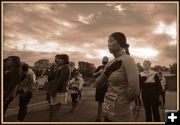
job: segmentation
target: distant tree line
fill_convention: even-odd
[[[83,61],[79,61],[78,64],[78,69],[81,73],[83,77],[92,77],[92,75],[96,68],[94,64],[87,62]],[[41,70],[50,68],[53,64],[54,63],[49,63],[51,62],[47,59],[41,59],[37,60],[34,64],[34,69],[37,70],[37,68],[40,73],[41,72],[43,71],[39,71],[39,69]],[[172,74],[177,74],[177,63],[173,63],[172,65],[169,65],[169,67],[158,65],[153,66],[152,69],[152,70],[157,71],[161,70],[162,71],[170,72]],[[143,70],[143,66],[139,63],[137,63],[137,65],[139,72],[142,72]]]
[[[169,72],[172,74],[177,74],[177,63],[173,63],[172,65],[169,65],[169,68],[165,66],[157,65],[153,66],[151,69],[154,71],[160,71],[158,70]],[[143,70],[143,66],[139,63],[137,63],[137,65],[139,72],[142,72]]]
[[[78,68],[81,73],[82,73],[83,77],[92,77],[92,75],[96,68],[94,64],[88,62],[80,61],[78,63],[78,67],[80,68]]]

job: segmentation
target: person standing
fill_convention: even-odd
[[[17,120],[20,121],[24,121],[25,117],[27,113],[27,107],[33,95],[33,93],[37,90],[36,86],[37,88],[36,82],[36,78],[35,74],[29,66],[28,64],[24,63],[22,65],[22,70],[24,73],[24,77],[25,77],[21,83],[19,85],[17,90],[17,94],[19,94],[19,109],[18,116]]]
[[[81,81],[80,84],[78,92],[78,101],[81,102],[82,92],[84,84],[84,81],[81,73],[80,72],[78,76],[80,80],[81,78],[82,83]]]
[[[77,71],[78,71],[75,67],[75,62],[71,61],[70,63],[71,71],[71,78],[69,79],[73,79],[76,72]]]
[[[162,71],[159,71],[158,73],[161,85],[162,89],[162,92],[160,94],[160,98],[162,98],[161,107],[162,108],[164,109],[165,107],[165,100],[166,86],[166,78],[163,76]]]
[[[49,119],[51,122],[54,121],[58,122],[59,120],[59,113],[61,105],[62,104],[67,104],[67,86],[70,78],[71,72],[70,66],[69,63],[69,56],[65,54],[59,54],[55,56],[55,60],[57,64],[57,70],[56,70],[54,78],[50,81],[52,83],[49,83],[49,89],[48,89],[50,97],[50,110]]]
[[[148,122],[152,122],[152,114],[155,122],[160,122],[159,105],[159,97],[162,90],[159,78],[157,73],[151,70],[151,62],[147,60],[146,59],[143,63],[144,71],[140,73],[140,83],[142,87],[141,86],[142,92],[142,98],[145,110],[146,117],[146,121]]]
[[[71,71],[71,79],[70,77],[71,81],[74,77],[77,71],[78,72],[79,72],[78,69],[75,68],[75,62],[71,61],[70,63]],[[81,84],[81,88],[82,89],[78,90],[78,100],[81,101],[81,95],[83,86]],[[81,75],[83,74],[78,74]],[[82,79],[82,76],[81,77]]]
[[[107,90],[104,101],[104,106],[105,116],[104,121],[107,122],[113,121],[114,122],[129,122],[134,121],[133,115],[131,110],[130,107],[130,103],[134,101],[137,97],[139,93],[139,82],[138,71],[137,66],[134,60],[130,55],[128,47],[130,47],[129,46],[126,41],[126,37],[123,33],[119,32],[115,32],[110,35],[108,41],[108,48],[110,52],[114,57],[114,59],[109,62],[105,67],[105,68],[101,74],[96,80],[95,82],[96,84],[96,88],[100,88],[104,86],[105,83],[107,83]]]
[[[74,75],[74,79],[73,77],[69,84],[69,90],[71,94],[72,103],[72,107],[71,112],[74,112],[76,109],[79,101],[78,100],[78,92],[81,90],[84,83],[84,81],[80,75],[79,71],[76,71]]]
[[[4,73],[3,78],[3,111],[5,115],[7,109],[8,109],[9,104],[12,102],[16,95],[17,91],[17,87],[20,83],[22,80],[23,73],[22,71],[20,58],[17,56],[9,56],[8,58],[4,59],[4,70],[3,75]]]
[[[96,89],[95,95],[95,99],[98,103],[97,111],[98,117],[95,121],[97,122],[101,122],[102,107],[102,105],[104,101],[104,97],[106,93],[107,89],[107,87],[106,82],[103,87],[99,89]],[[109,59],[106,55],[104,58],[103,56],[102,64],[100,67],[99,65],[93,74],[93,77],[97,78],[103,71],[104,68],[107,63],[108,63]]]
[[[53,83],[54,78],[55,80],[55,75],[58,68],[57,63],[58,63],[57,60],[58,62],[56,55],[55,57],[55,63],[53,63],[49,70],[47,76],[48,74],[48,82],[45,83],[45,89],[47,90],[46,93],[46,102],[47,100],[50,106],[50,84]]]

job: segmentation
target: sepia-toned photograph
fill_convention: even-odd
[[[129,1],[125,2],[101,1],[94,2],[82,1],[71,2],[65,1],[58,2],[48,1],[41,2],[33,1],[9,2],[5,1],[1,3],[1,65],[1,123],[10,123],[16,124],[21,123],[50,124],[54,123],[59,124],[67,123],[74,124],[86,123],[90,124],[115,123],[123,123],[138,124],[155,123],[176,122],[177,118],[173,112],[169,117],[168,112],[179,110],[179,72],[176,67],[179,67],[179,2],[144,2],[137,2]]]

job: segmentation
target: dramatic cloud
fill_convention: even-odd
[[[168,65],[176,62],[177,44],[177,28],[176,30],[177,22],[177,3],[45,3],[3,3],[3,38],[4,58],[10,55],[19,55],[23,60],[32,65],[37,60],[41,58],[47,58],[53,61],[56,53],[66,53],[70,55],[70,59],[76,62],[81,61],[87,61],[93,63],[97,66],[100,65],[103,56],[108,56],[113,59],[107,48],[107,40],[109,35],[114,32],[120,31],[127,35],[127,40],[130,45],[130,52],[137,62],[141,63],[145,59],[152,60],[152,64]]]

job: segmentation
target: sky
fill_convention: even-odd
[[[153,65],[159,65],[168,66],[173,63],[177,62],[177,12],[177,3],[3,3],[3,59],[11,55],[15,55],[20,56],[21,60],[26,62],[31,65],[39,59],[45,58],[53,62],[55,55],[64,53],[69,55],[71,61],[75,62],[77,67],[77,61],[84,61],[92,63],[96,66],[101,65],[102,56],[108,56],[111,60],[114,57],[108,52],[107,44],[108,36],[114,32],[122,32],[127,36],[127,41],[130,46],[129,50],[132,57],[138,62],[142,64],[143,61],[149,59]]]

